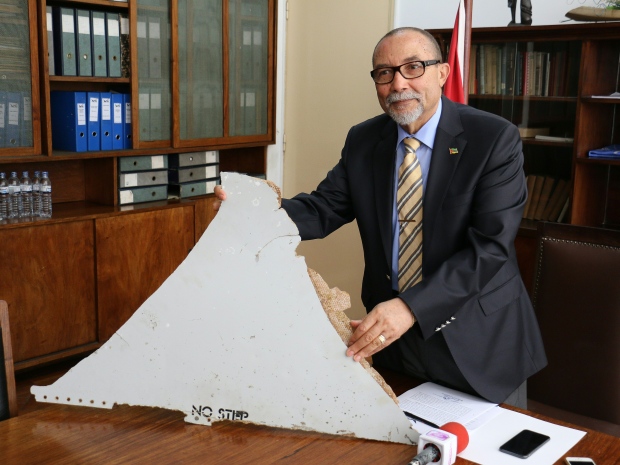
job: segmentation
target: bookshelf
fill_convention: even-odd
[[[567,205],[557,217],[529,215],[527,210],[544,212],[546,207],[526,209],[516,241],[520,265],[525,284],[531,289],[534,266],[537,221],[544,220],[615,229],[620,228],[620,161],[588,159],[588,151],[620,142],[620,99],[598,98],[618,91],[620,71],[620,29],[616,23],[579,23],[579,24],[472,29],[469,84],[469,105],[500,115],[522,128],[524,167],[530,189],[530,201],[540,200],[542,190],[536,197],[533,177],[553,180],[549,200],[556,188],[567,190]],[[452,30],[431,30],[446,53]],[[549,137],[537,138],[525,129],[544,131]]]
[[[13,333],[15,363],[18,370],[89,352],[105,341],[184,259],[214,217],[211,195],[119,206],[119,160],[124,157],[169,155],[188,152],[219,151],[220,170],[266,174],[266,146],[274,142],[276,0],[117,0],[4,0],[0,13],[0,43],[3,59],[0,63],[0,101],[8,93],[22,101],[20,140],[12,145],[0,142],[0,172],[49,171],[53,186],[53,218],[34,218],[0,221],[0,274],[0,296],[8,301]],[[52,93],[57,91],[112,92],[130,96],[130,147],[107,150],[73,152],[54,148]],[[108,66],[90,73],[79,73],[80,60],[85,58],[76,46],[77,73],[67,76],[52,57],[63,38],[50,32],[57,9],[91,12],[92,60],[99,64],[105,59]],[[121,54],[100,58],[101,48],[95,49],[95,15],[105,21],[105,45],[119,39]],[[110,33],[109,17],[119,19],[119,35]],[[76,35],[80,23],[74,21]]]

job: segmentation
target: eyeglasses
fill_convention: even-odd
[[[413,79],[421,77],[425,72],[426,67],[429,66],[441,63],[441,60],[428,60],[426,61],[415,61],[409,62],[393,67],[383,67],[374,69],[370,72],[371,76],[375,83],[380,84],[387,84],[392,82],[397,70],[405,79]]]

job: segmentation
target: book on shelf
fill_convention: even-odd
[[[506,66],[506,95],[515,95],[515,75],[517,70],[515,61],[516,59],[516,49],[513,47],[507,47]]]
[[[480,95],[484,94],[530,96],[575,96],[577,91],[579,64],[578,57],[566,50],[544,51],[536,51],[532,42],[519,49],[511,44],[496,45],[490,44],[473,44],[470,56],[470,82],[469,93]]]
[[[531,198],[529,206],[526,214],[524,214],[524,218],[530,219],[534,219],[534,215],[536,211],[542,190],[544,182],[545,177],[540,175],[534,175],[535,179],[533,188],[529,195]]]
[[[557,222],[562,222],[564,219],[568,210],[569,204],[569,199],[567,198],[564,203],[559,214],[557,218]]]
[[[553,189],[555,185],[555,179],[552,177],[544,177],[543,185],[536,206],[536,208],[532,216],[536,220],[543,220],[543,213],[547,204],[549,200]]]
[[[518,127],[519,133],[522,138],[529,138],[536,137],[539,135],[548,135],[550,130],[544,127]]]
[[[610,159],[620,159],[620,143],[615,145],[610,145],[599,149],[589,150],[589,158]]]
[[[536,180],[536,176],[534,175],[528,175],[526,178],[527,188],[527,192],[528,194],[526,202],[523,213],[523,218],[527,218],[528,216],[528,212],[531,204],[532,194],[534,187],[535,182]]]
[[[544,211],[541,219],[548,221],[559,221],[561,211],[569,198],[570,185],[568,181],[562,179],[558,180],[551,196]]]
[[[469,94],[478,94],[477,83],[477,61],[478,45],[474,43],[471,47],[469,62],[469,79],[468,83],[469,87]]]
[[[527,180],[528,198],[524,207],[523,218],[532,220],[559,221],[561,212],[569,197],[570,186],[568,181],[549,176],[537,175],[528,175]]]

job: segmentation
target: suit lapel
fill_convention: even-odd
[[[376,146],[373,153],[373,175],[376,192],[375,199],[375,204],[382,244],[389,269],[391,270],[393,233],[392,231],[393,199],[394,166],[395,162],[396,152],[397,125],[390,119],[383,129],[379,143]]]
[[[442,96],[442,113],[437,129],[426,188],[424,200],[424,229],[423,256],[429,251],[433,236],[431,233],[434,222],[441,207],[455,170],[463,153],[467,143],[466,139],[460,136],[463,130],[460,118],[455,104],[446,98]]]

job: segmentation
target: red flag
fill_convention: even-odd
[[[464,48],[465,36],[465,13],[463,0],[460,0],[454,27],[451,39],[448,61],[450,68],[450,73],[444,87],[444,94],[454,102],[465,103],[463,84],[463,71],[464,69],[463,62],[465,54]]]

